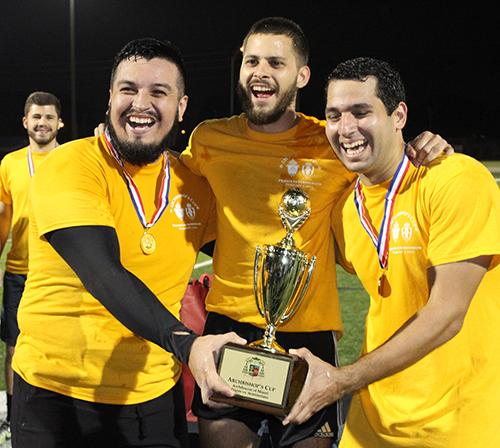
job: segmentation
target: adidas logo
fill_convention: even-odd
[[[326,422],[314,435],[314,437],[321,438],[331,438],[335,437],[334,433],[332,431],[328,422]]]

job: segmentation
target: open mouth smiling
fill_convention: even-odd
[[[254,85],[250,87],[253,96],[259,99],[266,99],[270,97],[275,94],[275,89],[272,89],[271,87],[263,85]]]
[[[129,116],[127,119],[127,124],[131,127],[136,130],[146,130],[152,127],[156,122],[156,120],[152,117],[147,117]]]
[[[367,145],[367,140],[359,140],[354,142],[348,143],[341,143],[341,145],[344,150],[348,156],[354,156],[363,152]]]

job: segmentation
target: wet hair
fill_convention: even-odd
[[[391,115],[400,103],[406,101],[406,96],[404,86],[399,73],[386,62],[366,57],[362,57],[349,60],[338,64],[329,76],[326,88],[327,91],[330,82],[337,80],[355,80],[365,82],[370,75],[377,79],[376,95],[383,103],[387,111],[388,115]]]
[[[57,114],[57,118],[60,118],[61,112],[61,105],[59,99],[54,95],[50,93],[39,91],[30,94],[27,99],[25,103],[24,112],[24,116],[27,117],[32,106],[35,105],[42,106],[46,106],[53,105],[55,108]]]
[[[110,85],[112,90],[115,79],[117,70],[120,63],[125,60],[136,60],[141,57],[148,61],[155,58],[164,59],[171,62],[177,67],[179,74],[177,85],[180,94],[183,95],[186,87],[187,73],[182,56],[178,48],[168,41],[161,41],[154,38],[140,38],[132,41],[125,45],[115,57],[112,68]]]
[[[268,17],[257,22],[251,27],[242,44],[245,46],[250,36],[258,34],[264,34],[283,35],[289,37],[292,41],[293,46],[295,50],[299,66],[303,66],[307,65],[309,57],[309,44],[300,26],[291,20],[280,17]]]

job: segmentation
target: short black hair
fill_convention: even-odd
[[[400,103],[406,101],[405,89],[400,75],[391,65],[384,61],[366,57],[360,57],[343,62],[337,65],[328,78],[326,89],[327,92],[330,82],[337,80],[355,80],[363,82],[371,75],[377,79],[376,95],[383,103],[387,111],[388,115],[391,115]]]
[[[143,38],[133,40],[124,46],[115,57],[112,68],[110,85],[112,90],[115,79],[117,69],[120,63],[125,60],[135,60],[139,58],[143,58],[149,61],[155,58],[165,59],[175,64],[179,72],[179,78],[178,87],[180,94],[184,94],[186,87],[187,77],[187,73],[182,56],[178,48],[168,41],[163,41],[153,38]]]
[[[27,117],[32,106],[35,105],[41,106],[54,105],[58,119],[61,115],[61,105],[59,99],[54,95],[50,93],[39,91],[30,94],[27,99],[25,103],[24,112],[24,116]]]
[[[297,59],[301,66],[304,66],[308,64],[309,56],[309,44],[300,26],[291,20],[281,17],[269,17],[260,20],[252,25],[244,40],[243,45],[245,46],[249,37],[256,34],[264,34],[283,35],[289,37],[292,41],[297,57]]]

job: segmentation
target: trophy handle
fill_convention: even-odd
[[[305,293],[308,287],[310,280],[314,267],[316,259],[316,256],[312,256],[311,261],[306,261],[305,265],[309,267],[307,275],[305,281],[301,281],[298,286],[299,292],[299,298],[293,303],[289,306],[294,306],[292,310],[284,313],[279,322],[282,323],[286,320],[292,315],[293,315],[296,310],[300,304]]]
[[[254,267],[254,291],[256,303],[261,317],[265,318],[263,302],[263,298],[259,291],[262,291],[262,288],[260,287],[262,280],[259,274],[261,271],[261,266],[263,257],[263,253],[261,249],[261,246],[257,246]]]

